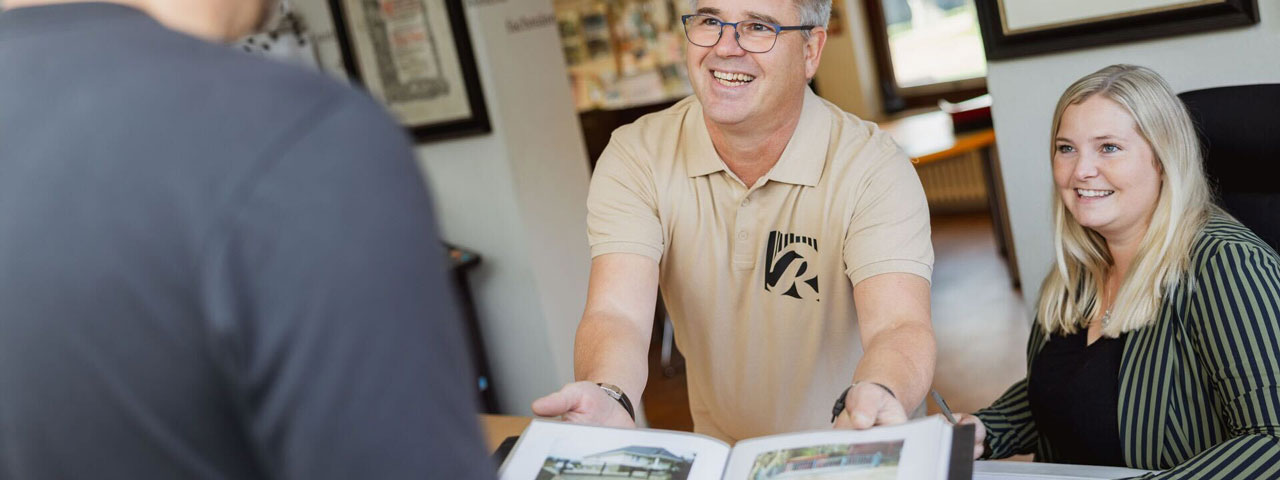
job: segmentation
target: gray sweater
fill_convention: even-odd
[[[370,98],[324,77],[172,32],[136,10],[107,4],[70,4],[0,12],[0,479],[82,478],[123,479],[303,478],[307,479],[492,478],[494,467],[485,456],[475,415],[475,391],[427,192],[404,133]]]

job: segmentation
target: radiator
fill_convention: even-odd
[[[969,153],[921,165],[917,165],[916,169],[924,189],[931,213],[956,213],[983,212],[988,209],[987,190],[983,168],[983,157],[978,151]]]

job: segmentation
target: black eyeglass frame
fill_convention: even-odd
[[[725,26],[733,26],[735,40],[740,48],[750,53],[766,53],[772,50],[776,44],[778,36],[787,31],[808,31],[818,27],[814,25],[807,25],[785,26],[759,20],[745,20],[737,22],[726,22],[710,15],[702,14],[688,14],[680,16],[686,35],[686,40],[697,46],[707,48],[715,46],[723,36],[723,30]],[[774,30],[773,41],[768,49],[761,51],[753,51],[742,45],[740,40],[741,36],[737,26],[744,23],[753,23],[767,25]],[[690,37],[688,20],[694,17],[704,17],[716,20],[719,24],[719,31],[716,40],[709,45],[702,45],[693,41]]]

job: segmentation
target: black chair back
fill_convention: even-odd
[[[1221,206],[1257,234],[1275,249],[1280,252],[1280,174],[1280,104],[1280,83],[1211,88],[1186,92],[1179,95],[1187,106],[1197,129],[1205,157],[1205,167]]]

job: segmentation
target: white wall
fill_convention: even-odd
[[[572,359],[574,333],[584,305],[590,264],[585,225],[588,165],[564,65],[551,0],[464,0],[473,45],[493,133],[422,145],[416,150],[435,198],[438,219],[445,240],[482,254],[482,264],[469,276],[502,412],[529,415],[531,400],[555,390],[573,378]],[[331,32],[327,0],[292,0],[314,26],[322,66],[341,71],[341,58]]]
[[[477,251],[485,258],[480,268],[472,274],[472,284],[501,407],[505,413],[530,414],[529,403],[573,379],[572,364],[573,338],[584,305],[590,264],[585,225],[588,164],[571,95],[550,0],[493,0],[468,3],[468,20],[493,130],[493,134],[425,145],[417,149],[437,200],[444,238]]]
[[[843,109],[867,120],[878,120],[883,116],[869,28],[862,2],[858,0],[833,0],[833,7],[841,12],[844,27],[841,35],[829,35],[818,71],[814,79],[819,94]]]
[[[994,62],[989,63],[987,84],[994,100],[993,115],[1014,242],[1023,283],[1023,294],[1028,306],[1034,306],[1040,285],[1052,262],[1050,207],[1052,181],[1049,160],[1049,139],[1053,109],[1061,93],[1078,78],[1111,64],[1128,63],[1149,67],[1161,74],[1177,92],[1226,85],[1280,82],[1280,1],[1259,0],[1261,23],[1248,27]]]

